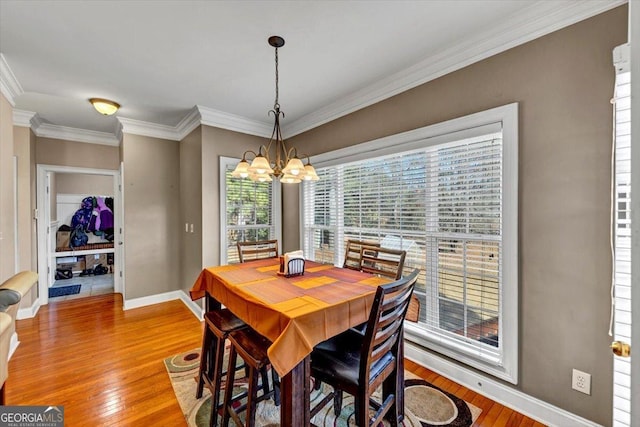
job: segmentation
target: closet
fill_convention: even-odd
[[[50,190],[50,217],[49,252],[51,259],[49,273],[49,298],[56,300],[73,298],[114,292],[113,272],[114,268],[114,219],[113,176],[76,173],[57,173],[50,174],[49,186]],[[63,288],[74,293],[60,292]]]

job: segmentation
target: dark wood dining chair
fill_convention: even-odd
[[[240,263],[253,260],[269,258],[276,258],[279,256],[278,247],[278,240],[263,240],[261,241],[247,241],[237,242],[238,252]]]
[[[346,268],[356,270],[361,270],[361,247],[364,245],[372,247],[379,247],[381,244],[374,242],[369,242],[349,239],[346,243],[345,257],[344,259],[343,268]]]
[[[221,380],[225,373],[223,363],[226,341],[232,332],[244,329],[249,327],[242,320],[238,318],[229,310],[225,308],[208,311],[204,316],[205,321],[196,395],[198,399],[202,397],[204,387],[207,387],[211,393],[210,427],[217,426],[217,420],[219,412],[223,405],[219,403],[220,398]]]
[[[268,369],[270,362],[268,358],[267,351],[273,342],[249,327],[244,329],[232,332],[229,336],[231,346],[229,357],[225,390],[224,396],[222,426],[227,427],[231,418],[237,426],[254,427],[257,403],[273,396],[275,406],[280,406],[280,382],[275,370],[271,368],[272,384],[270,385],[268,379]],[[235,379],[235,368],[238,355],[242,358],[247,368],[248,387],[246,391],[237,396],[232,396]],[[238,414],[242,411],[246,411],[244,425]],[[246,403],[240,403],[246,396]],[[262,380],[258,385],[259,374]],[[257,395],[261,389],[263,393]]]
[[[409,275],[391,283],[378,286],[364,335],[352,329],[317,345],[311,354],[311,373],[314,378],[333,386],[334,390],[311,410],[311,417],[315,416],[322,408],[333,399],[336,416],[340,414],[342,403],[342,392],[347,392],[355,397],[355,421],[360,427],[378,425],[385,415],[392,426],[397,426],[399,416],[398,399],[398,360],[401,343],[403,323],[419,271],[417,268]],[[382,398],[380,402],[374,401],[370,398],[376,390],[382,384]],[[375,410],[374,416],[370,418],[369,409],[370,403]]]
[[[360,248],[360,269],[361,271],[391,278],[397,280],[402,276],[403,269],[406,255],[406,251],[386,248],[378,246],[371,246],[362,244]]]
[[[202,397],[204,387],[208,388],[212,395],[212,400],[210,420],[210,426],[216,426],[219,410],[222,406],[219,402],[221,378],[225,375],[223,360],[226,341],[232,332],[248,328],[246,324],[229,310],[224,307],[206,312],[204,316],[205,323],[204,327],[200,366],[198,376],[198,383],[196,393],[196,398]],[[268,240],[253,242],[237,242],[239,258],[241,263],[249,260],[265,258],[278,258],[278,240]]]

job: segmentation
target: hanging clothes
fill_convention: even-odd
[[[94,197],[85,197],[81,203],[81,207],[74,214],[71,221],[71,228],[76,229],[80,224],[83,230],[87,231],[92,220],[92,217],[94,205]]]

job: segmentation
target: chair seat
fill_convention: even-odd
[[[356,331],[350,329],[339,335],[323,342],[317,345],[311,354],[312,368],[312,375],[318,379],[331,378],[340,378],[342,383],[355,387],[360,386],[359,375],[359,371],[362,347],[363,343],[363,335]],[[370,380],[376,377],[391,363],[395,363],[395,358],[390,351],[372,364],[370,371]]]
[[[257,368],[267,365],[269,361],[267,353],[267,349],[271,346],[272,342],[251,328],[246,328],[233,333],[230,338],[236,349],[242,358],[251,365]]]
[[[225,308],[217,310],[213,310],[205,313],[204,318],[207,325],[209,327],[227,334],[230,332],[246,327],[246,324],[229,310]]]

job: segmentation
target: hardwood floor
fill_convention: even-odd
[[[9,377],[6,384],[6,400],[8,405],[64,405],[66,426],[158,426],[177,427],[186,425],[171,386],[163,361],[166,357],[201,346],[201,324],[179,300],[126,311],[122,311],[122,300],[120,294],[109,294],[53,303],[42,307],[35,318],[17,321],[20,344],[9,364]],[[407,362],[407,368],[423,378],[479,407],[484,410],[474,426],[543,426],[537,422],[471,391],[412,362]]]

